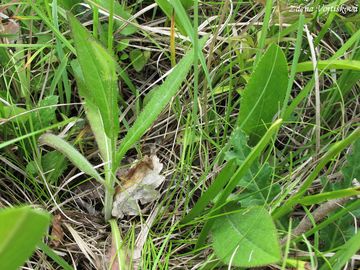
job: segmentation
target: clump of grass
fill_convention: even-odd
[[[28,204],[45,209],[51,214],[61,216],[60,228],[65,232],[59,246],[54,246],[50,231],[26,265],[30,269],[72,268],[101,269],[115,265],[131,269],[220,269],[224,267],[248,267],[276,265],[280,268],[353,269],[359,245],[356,221],[359,215],[358,185],[359,111],[359,24],[352,13],[345,15],[332,11],[328,14],[323,11],[302,14],[291,12],[290,5],[270,1],[242,2],[154,1],[56,1],[18,2],[9,0],[0,5],[2,21],[0,32],[0,163],[0,208]],[[143,215],[119,220],[110,219],[114,188],[121,183],[116,176],[117,170],[154,151],[164,165],[165,184],[160,187],[161,195],[155,203],[141,205]],[[263,244],[274,246],[273,250],[258,256]],[[265,227],[271,238],[262,232]],[[339,5],[332,1],[327,7]]]

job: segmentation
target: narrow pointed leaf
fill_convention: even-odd
[[[73,16],[68,13],[68,18],[70,22],[72,33],[74,40],[76,52],[83,76],[85,85],[85,89],[81,89],[80,94],[81,96],[95,105],[99,109],[106,134],[112,140],[116,138],[119,130],[118,117],[119,111],[117,101],[118,93],[116,71],[116,63],[106,49],[101,46],[92,36],[88,30]]]
[[[109,162],[111,158],[113,150],[115,149],[111,149],[111,142],[104,129],[104,122],[103,124],[101,113],[98,107],[89,99],[85,99],[84,110],[85,108],[86,115],[90,125],[100,152],[100,154],[104,162]],[[77,83],[78,88],[80,93],[86,93],[86,87],[84,77],[78,61],[74,59],[71,63]]]
[[[82,171],[87,174],[93,177],[94,179],[103,184],[105,182],[102,178],[94,168],[85,157],[78,152],[74,147],[64,140],[57,136],[53,134],[48,133],[42,135],[39,139],[40,143],[45,144],[57,150],[62,153],[77,167]]]
[[[160,87],[153,91],[151,98],[137,118],[133,125],[129,130],[122,142],[116,156],[116,164],[119,164],[122,158],[125,154],[140,138],[152,124],[165,107],[176,94],[187,75],[193,63],[194,49],[191,49],[174,68]],[[202,48],[206,40],[202,40],[200,43]]]

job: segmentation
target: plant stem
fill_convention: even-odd
[[[114,181],[111,180],[113,180],[110,173],[107,173],[105,180],[106,183],[105,188],[105,195],[104,210],[105,220],[108,221],[112,217],[111,213],[112,211],[113,199],[115,192],[114,185]]]

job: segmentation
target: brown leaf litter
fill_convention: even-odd
[[[125,174],[120,174],[118,177],[120,178],[121,182],[120,186],[116,188],[116,193],[113,205],[112,214],[114,217],[121,218],[125,215],[140,215],[142,211],[139,203],[144,204],[151,202],[157,199],[160,193],[155,189],[162,184],[165,179],[160,173],[163,168],[163,165],[155,154],[151,156],[146,156],[140,161],[135,162]]]

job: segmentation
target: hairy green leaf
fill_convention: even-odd
[[[68,14],[73,36],[78,59],[84,80],[84,81],[80,83],[85,83],[85,89],[80,88],[80,95],[88,101],[95,105],[99,109],[105,132],[112,141],[117,137],[119,128],[118,117],[119,111],[117,101],[118,94],[116,70],[116,64],[112,57],[91,35],[87,29],[83,27],[79,21],[75,17],[70,14]]]
[[[113,151],[116,151],[110,147],[111,143],[109,139],[104,130],[104,126],[99,108],[94,104],[92,103],[91,99],[85,99],[85,103],[84,106],[86,114],[88,120],[95,137],[96,142],[98,146],[100,154],[104,162],[109,162],[112,156]],[[80,93],[84,93],[86,91],[86,87],[83,75],[78,60],[73,60],[71,63],[77,83],[78,87]]]
[[[48,133],[42,135],[39,139],[40,143],[48,145],[64,154],[70,161],[82,171],[87,174],[91,176],[100,183],[104,184],[104,180],[102,178],[94,168],[85,157],[78,152],[74,147],[64,140],[57,136],[53,134]]]

